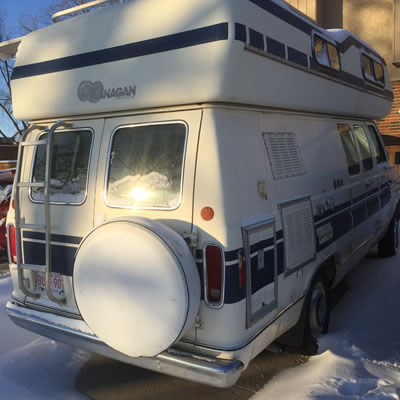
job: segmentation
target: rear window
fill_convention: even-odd
[[[109,156],[109,164],[106,189],[106,202],[109,206],[136,208],[174,209],[179,206],[182,196],[183,169],[185,154],[187,131],[187,125],[181,122],[138,125],[118,128],[114,133]]]
[[[81,204],[85,199],[87,190],[88,170],[92,141],[92,132],[89,130],[75,130],[71,131],[62,131],[54,133],[51,152],[52,162],[50,189],[50,202],[73,204]],[[44,182],[45,177],[46,157],[46,146],[42,145],[37,148],[33,169],[32,182]],[[44,197],[43,188],[31,188],[31,198],[35,201],[43,201]],[[45,132],[39,139],[45,139],[47,135]]]

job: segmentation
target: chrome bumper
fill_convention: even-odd
[[[140,367],[169,375],[217,387],[229,387],[235,384],[244,368],[244,364],[238,360],[228,360],[206,357],[196,354],[171,348],[155,357],[151,358],[133,358],[125,355],[113,349],[100,340],[97,336],[90,332],[86,324],[82,321],[75,321],[71,326],[69,318],[27,309],[8,302],[6,306],[6,312],[13,322],[19,326],[43,336],[111,358]],[[79,323],[84,328],[80,329]]]

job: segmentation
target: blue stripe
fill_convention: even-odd
[[[77,250],[76,248],[62,245],[51,245],[51,255],[52,271],[67,276],[72,276],[75,255]],[[24,262],[28,264],[45,265],[45,244],[43,243],[29,242],[25,241],[23,242],[24,258]]]
[[[72,236],[66,235],[55,234],[51,234],[51,241],[53,242],[57,242],[69,244],[74,244],[79,245],[82,239],[81,237]],[[45,234],[41,232],[29,231],[23,231],[23,238],[45,241]]]
[[[288,60],[296,63],[305,67],[308,67],[308,55],[300,51],[289,46],[287,47],[288,51]]]
[[[12,76],[12,80],[45,74],[58,72],[124,60],[175,50],[228,39],[228,23],[221,23],[215,25],[142,41],[76,55],[38,63],[15,67]]]
[[[247,35],[246,26],[242,24],[238,23],[235,23],[235,40],[242,41],[240,42],[246,43],[247,39]]]
[[[275,56],[285,59],[286,57],[285,45],[282,43],[278,41],[267,36],[266,41],[267,39],[267,52]]]
[[[248,0],[252,3],[256,5],[265,11],[303,32],[311,36],[312,31],[322,33],[327,32],[314,25],[313,25],[292,12],[270,0]],[[372,54],[386,66],[385,60],[377,53],[366,47],[358,40],[352,36],[348,36],[342,43],[335,41],[340,52],[345,53],[349,48],[353,46],[359,49],[364,49],[367,53]]]
[[[312,25],[292,12],[286,9],[270,0],[248,0],[252,3],[274,16],[305,33],[310,35],[313,29],[314,31],[321,32],[318,28]]]
[[[249,44],[252,46],[261,50],[263,50],[265,49],[264,38],[263,34],[259,33],[259,32],[254,30],[250,28],[249,30],[250,42]]]

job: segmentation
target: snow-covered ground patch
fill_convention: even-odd
[[[264,389],[254,396],[252,400],[280,399],[291,400],[319,399],[323,400],[346,399],[368,399],[385,400],[400,399],[400,255],[387,259],[366,258],[346,280],[347,290],[331,314],[330,333],[320,340],[319,354],[311,358],[309,362],[299,367],[287,370],[279,374],[268,383]]]
[[[0,348],[0,398],[6,400],[22,400],[26,399],[37,400],[48,400],[87,399],[74,389],[75,380],[81,367],[90,355],[89,353],[52,341],[29,332],[14,325],[3,310],[10,296],[12,290],[11,277],[0,279],[0,325],[1,329]]]

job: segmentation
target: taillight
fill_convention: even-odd
[[[239,283],[241,288],[243,289],[245,286],[246,279],[245,274],[245,260],[244,255],[242,250],[240,250],[238,254],[239,266]]]
[[[16,248],[16,237],[15,226],[13,225],[9,225],[8,230],[8,239],[9,249],[10,255],[9,253],[10,261],[15,264],[17,263]]]
[[[206,302],[210,305],[221,305],[223,300],[224,270],[224,259],[222,250],[219,246],[213,245],[207,245],[205,249],[205,292]]]

